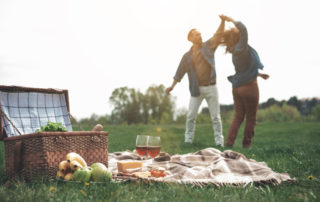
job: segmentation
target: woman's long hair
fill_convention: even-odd
[[[222,44],[226,46],[226,54],[228,51],[229,53],[235,44],[239,41],[240,35],[239,31],[234,28],[230,28],[232,29],[227,30],[223,33],[222,40]]]

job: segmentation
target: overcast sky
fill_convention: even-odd
[[[109,100],[113,89],[125,86],[137,89],[144,93],[151,84],[170,86],[177,67],[183,54],[192,46],[187,40],[187,33],[192,28],[197,28],[202,34],[204,40],[210,38],[216,30],[220,22],[218,15],[223,13],[243,22],[247,27],[249,35],[249,44],[256,49],[265,67],[263,71],[271,76],[267,81],[259,79],[260,95],[260,103],[272,97],[279,100],[288,99],[292,96],[303,98],[320,96],[319,74],[320,62],[319,58],[320,30],[318,23],[320,16],[318,1],[299,0],[222,0],[107,0],[0,0],[0,85],[18,85],[32,87],[69,89],[71,113],[76,118],[88,117],[94,113],[99,115],[110,114],[112,110]],[[216,53],[217,82],[221,104],[233,104],[231,85],[225,77],[235,73],[230,55],[224,53],[224,47],[219,47]],[[177,108],[187,108],[189,100],[188,79],[186,75],[171,93],[176,99]],[[201,106],[207,106],[205,102]]]

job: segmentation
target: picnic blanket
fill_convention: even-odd
[[[144,169],[147,170],[153,167],[162,167],[166,169],[168,174],[167,177],[151,179],[155,181],[166,182],[172,182],[197,185],[214,184],[218,186],[225,185],[247,185],[251,183],[277,185],[283,182],[292,182],[296,180],[290,177],[288,173],[278,173],[269,168],[265,162],[258,162],[253,159],[246,158],[243,154],[230,150],[226,150],[222,152],[214,148],[207,148],[194,153],[170,155],[163,152],[155,159],[142,160],[144,165]],[[141,160],[141,157],[134,151],[123,151],[123,152],[109,153],[109,169],[115,174],[117,174],[117,161],[129,159],[136,160]]]
[[[14,126],[23,134],[29,134],[34,132],[42,126],[47,125],[48,121],[55,122],[60,122],[70,131],[72,131],[72,128],[67,108],[65,96],[64,94],[57,94],[33,92],[0,92],[1,118],[3,121],[3,126],[6,133],[8,137],[15,136],[19,135],[18,131],[14,127]]]

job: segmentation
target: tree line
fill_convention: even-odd
[[[266,109],[274,105],[281,107],[284,105],[292,106],[296,108],[301,114],[307,116],[311,114],[313,108],[320,104],[320,98],[308,98],[300,99],[299,100],[297,96],[292,96],[287,100],[283,100],[279,101],[274,98],[270,98],[265,102],[259,104],[259,109]],[[225,112],[232,111],[233,109],[233,104],[229,105],[221,105],[220,108],[221,112]],[[208,109],[203,107],[202,112],[203,113],[209,113]]]
[[[144,93],[137,89],[126,87],[115,88],[109,98],[109,102],[113,107],[111,114],[107,114],[103,116],[99,116],[94,114],[91,117],[78,120],[73,120],[74,124],[87,124],[92,125],[97,123],[112,124],[156,124],[185,123],[187,112],[187,108],[175,109],[175,97],[166,94],[164,85],[151,85]],[[298,99],[295,95],[287,101],[285,100],[279,101],[273,98],[268,99],[267,101],[259,105],[258,117],[258,121],[283,121],[301,119],[320,120],[320,98],[302,99]],[[233,116],[233,105],[220,105],[222,121],[230,122]],[[200,112],[197,119],[197,123],[209,123],[210,121],[209,112],[207,107],[204,107]]]
[[[171,122],[173,117],[175,102],[173,98],[165,93],[165,89],[164,85],[152,85],[143,93],[133,88],[123,87],[118,88],[113,91],[109,101],[114,107],[111,114],[110,118],[112,123],[125,123],[129,124],[142,123],[147,124],[153,122],[160,123],[164,119],[169,122]]]

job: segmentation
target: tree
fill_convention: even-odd
[[[141,109],[142,97],[143,97],[141,93],[132,88],[124,87],[120,87],[122,88],[118,88],[113,91],[111,96],[109,99],[114,108],[112,111],[112,117],[116,119],[121,122],[127,122],[127,124],[138,123],[142,121]]]
[[[167,123],[173,120],[173,116],[174,102],[170,96],[165,93],[165,87],[162,85],[157,86],[153,85],[147,89],[146,94],[143,94],[139,91],[132,88],[124,87],[118,88],[113,91],[111,96],[109,99],[110,103],[114,106],[112,113],[111,118],[114,123],[118,123],[127,122],[127,124],[138,123],[142,123],[149,124],[150,118],[158,124],[161,120]],[[166,115],[164,119],[162,119],[162,115]]]
[[[153,85],[148,88],[145,95],[148,103],[148,111],[152,118],[158,122],[160,122],[161,119],[164,113],[167,113],[166,117],[167,116],[171,117],[171,121],[173,119],[173,115],[174,103],[170,96],[165,93],[165,88],[162,84],[158,86],[154,85]]]
[[[141,96],[140,94],[141,98],[140,97],[141,102],[141,110],[142,120],[144,124],[148,124],[150,120],[149,119],[149,107],[150,105],[148,97],[145,94],[144,96],[141,92]]]
[[[296,96],[292,96],[294,97],[290,97],[290,98],[287,103],[287,104],[295,107],[300,111],[301,111],[301,103]]]
[[[266,101],[268,102],[263,103],[260,105],[262,109],[267,108],[271,106],[276,104],[279,105],[279,103],[276,99],[272,98],[270,98]]]

